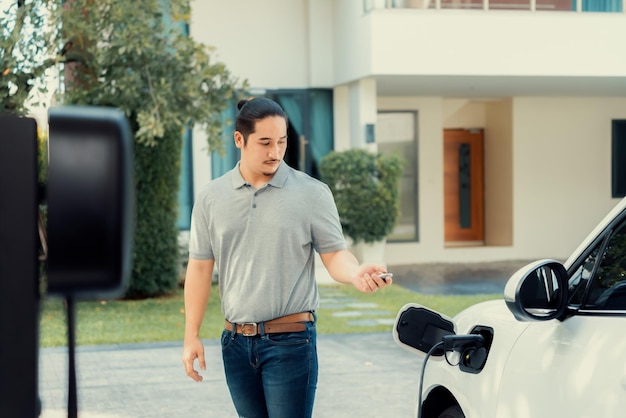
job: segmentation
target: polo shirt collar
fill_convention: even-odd
[[[279,167],[274,175],[268,183],[268,185],[279,188],[282,188],[287,179],[288,175],[288,168],[287,164],[283,160],[279,166]],[[232,184],[235,189],[242,187],[249,184],[242,176],[240,172],[240,161],[238,161],[236,166],[233,170],[232,177]]]

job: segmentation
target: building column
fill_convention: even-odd
[[[349,88],[347,84],[335,86],[333,90],[333,108],[334,130],[334,151],[343,151],[350,148],[350,113]]]
[[[376,80],[371,79],[362,79],[350,84],[349,88],[350,96],[350,134],[350,143],[352,148],[366,148],[373,152],[377,151],[373,130],[374,130],[377,118],[377,101]],[[367,129],[371,129],[368,136]]]
[[[334,135],[335,141],[334,150],[340,151],[352,148],[365,148],[374,152],[378,150],[375,142],[368,142],[368,128],[370,140],[375,139],[373,133],[377,118],[377,100],[376,81],[372,79],[363,79],[355,82],[334,87]]]

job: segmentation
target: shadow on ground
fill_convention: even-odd
[[[397,284],[413,291],[425,294],[491,294],[502,293],[508,278],[520,268],[535,260],[510,260],[504,261],[473,263],[429,263],[406,265],[388,266],[388,270],[394,274],[393,281]]]

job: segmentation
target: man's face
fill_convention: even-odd
[[[235,141],[236,145],[241,151],[241,168],[244,173],[252,177],[246,180],[253,181],[255,177],[271,177],[277,170],[285,154],[287,145],[287,128],[286,121],[283,117],[277,116],[271,116],[256,122],[255,128],[255,132],[250,134],[248,138],[247,144],[244,145],[243,137],[239,132],[235,132]]]

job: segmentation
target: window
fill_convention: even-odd
[[[626,310],[626,220],[622,220],[614,229],[609,232],[608,237],[598,243],[569,281],[570,305],[580,306],[586,310]]]
[[[193,202],[193,178],[192,155],[192,149],[191,132],[188,128],[183,135],[183,143],[181,163],[181,170],[178,197],[179,206],[177,224],[179,230],[190,230],[191,213]]]
[[[378,144],[378,151],[384,154],[395,154],[401,156],[405,160],[404,171],[400,181],[400,215],[392,233],[387,237],[388,241],[418,241],[417,188],[417,113],[413,111],[386,111],[378,113],[375,130],[375,137]]]
[[[626,120],[613,120],[612,123],[612,197],[617,198],[626,196]]]
[[[586,291],[588,283],[592,276],[594,266],[598,257],[598,247],[596,247],[574,273],[569,281],[569,304],[578,307],[582,304]]]
[[[332,90],[326,89],[297,89],[295,90],[269,90],[265,92],[265,96],[279,103],[288,116],[288,141],[287,152],[284,159],[287,164],[319,179],[318,162],[333,149],[333,101]],[[217,178],[234,167],[240,156],[239,150],[235,147],[232,135],[237,111],[235,102],[231,107],[222,113],[223,134],[222,139],[225,145],[226,151],[224,156],[214,153],[211,156],[212,178]]]
[[[587,12],[622,12],[622,0],[572,0],[572,10],[577,10],[577,2],[580,1],[581,5],[582,11]]]
[[[233,139],[233,133],[235,126],[235,120],[237,112],[237,103],[232,101],[231,105],[221,113],[221,117],[222,129],[221,140],[224,145],[225,152],[224,155],[214,152],[210,154],[211,162],[211,178],[216,179],[233,168],[239,160],[240,156],[240,151],[236,146]]]
[[[618,309],[626,309],[626,222],[622,222],[611,235],[603,252],[599,267],[593,278],[584,308],[591,309],[611,310]]]
[[[334,141],[333,136],[333,99],[332,90],[324,89],[311,89],[297,90],[273,90],[267,92],[267,96],[280,104],[288,116],[289,121],[288,144],[285,162],[291,166],[300,170],[316,178],[320,178],[318,167],[319,161],[326,155],[333,150]]]

